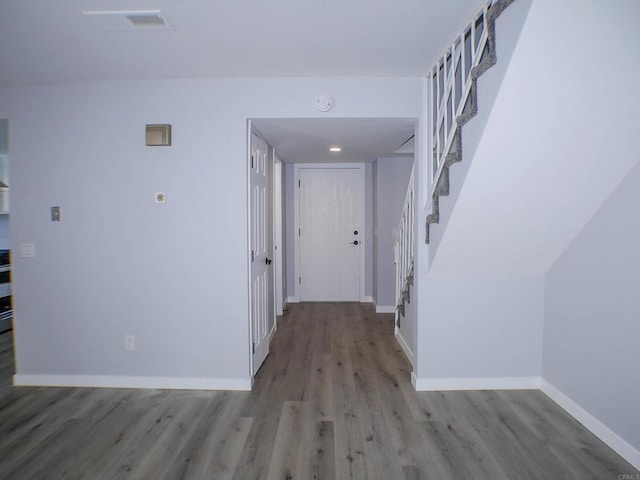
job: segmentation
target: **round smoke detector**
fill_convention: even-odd
[[[320,96],[316,99],[316,107],[319,111],[324,112],[326,112],[332,109],[334,104],[333,98],[329,96],[324,95]]]

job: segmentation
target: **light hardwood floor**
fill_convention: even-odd
[[[253,392],[224,392],[59,388],[10,388],[0,400],[0,480],[55,479],[228,479],[232,480],[275,479],[492,480],[618,479],[618,475],[639,473],[539,391],[482,391],[415,393],[409,381],[410,367],[393,336],[392,316],[375,314],[369,306],[357,304],[322,303],[291,305],[271,343],[271,353],[258,374]],[[0,337],[0,376],[9,375],[5,355],[10,335]]]

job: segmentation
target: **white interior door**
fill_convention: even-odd
[[[364,255],[364,166],[356,165],[352,167],[327,167],[323,168],[299,166],[299,288],[301,301],[360,301],[362,295]]]
[[[272,200],[271,183],[273,166],[268,144],[252,133],[251,141],[250,177],[251,265],[251,314],[252,336],[253,370],[254,376],[269,353],[269,335],[271,326],[274,325],[273,276],[271,269],[273,236],[272,231]]]

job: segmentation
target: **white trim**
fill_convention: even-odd
[[[300,302],[298,296],[288,296],[286,302],[286,304],[291,304],[298,303]]]
[[[247,119],[247,131],[246,156],[245,160],[246,164],[246,202],[247,208],[246,212],[247,230],[246,246],[247,264],[247,281],[248,285],[247,308],[248,328],[249,332],[248,339],[249,374],[252,379],[254,375],[253,356],[252,346],[254,341],[253,336],[252,300],[251,255],[252,246],[251,233],[251,168],[250,163],[251,161],[252,135],[254,127],[251,120]]]
[[[300,228],[299,208],[300,194],[300,188],[295,188],[295,184],[300,181],[300,170],[305,168],[310,169],[359,169],[361,176],[360,176],[362,195],[361,215],[362,223],[362,231],[366,232],[366,174],[365,163],[305,163],[303,164],[294,164],[294,233]],[[360,248],[360,302],[367,302],[366,298],[372,298],[365,296],[366,270],[365,248]],[[295,278],[300,278],[300,237],[294,234],[294,240]],[[300,299],[300,292],[299,283],[296,283],[294,278],[296,298]]]
[[[274,319],[274,323],[270,332],[268,336],[268,340],[270,344],[271,342],[271,341],[277,330],[277,319],[278,318]]]
[[[414,354],[401,334],[399,329],[395,335],[396,339],[413,367],[415,367],[415,358]]]
[[[413,372],[412,370],[411,375],[411,384],[413,385],[414,389],[418,390],[416,384],[417,386],[417,377],[414,370]]]
[[[436,391],[459,390],[491,390],[514,389],[541,389],[541,377],[474,377],[462,378],[416,378],[416,391]]]
[[[366,247],[367,217],[366,213],[367,195],[367,184],[366,167],[364,163],[359,164],[350,164],[360,169],[360,177],[362,197],[360,219],[361,217],[362,223],[361,230],[363,234],[360,244],[362,248],[360,248],[360,299],[370,298],[369,302],[373,301],[373,297],[366,297],[365,290],[366,292]]]
[[[274,263],[273,273],[274,279],[274,294],[275,316],[283,315],[284,294],[283,289],[283,254],[282,215],[282,163],[279,158],[275,148],[271,147],[273,158],[273,219],[274,229],[273,227]]]
[[[293,207],[294,213],[293,211],[294,253],[294,282],[293,280],[296,303],[300,302],[301,297],[300,292],[300,236],[296,235],[300,226],[300,221],[299,214],[300,208],[299,204],[300,198],[300,187],[296,188],[295,185],[300,183],[300,174],[298,165],[294,164],[294,192],[293,197],[294,203]],[[287,289],[291,290],[291,285],[287,281]],[[291,220],[287,220],[288,223]]]
[[[251,378],[219,378],[197,377],[154,377],[132,376],[88,375],[62,375],[14,374],[12,383],[16,386],[72,387],[122,388],[165,389],[208,390],[224,390],[251,391]]]
[[[637,469],[640,469],[640,452],[617,434],[570,398],[544,379],[542,379],[541,386],[541,390],[552,400],[583,425],[601,440]]]
[[[387,314],[391,314],[396,312],[396,307],[392,305],[376,305],[376,313]]]
[[[376,304],[375,301],[372,296],[363,296],[361,302],[362,303],[372,303],[376,308]]]

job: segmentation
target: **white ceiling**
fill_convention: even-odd
[[[424,76],[430,66],[453,38],[455,34],[482,4],[482,0],[276,0],[89,0],[0,0],[0,87],[91,81],[165,78],[249,77],[293,77]],[[282,119],[258,121],[259,129],[286,162],[368,162],[391,154],[413,135],[414,121],[410,119]],[[82,11],[120,11],[159,10],[162,17],[170,22],[172,28],[164,30],[144,28],[127,31],[103,30]],[[342,145],[343,153],[328,154],[330,144]]]
[[[299,163],[370,162],[379,157],[401,156],[393,153],[414,135],[415,119],[353,119],[343,118],[326,119],[322,118],[308,119],[266,119],[253,121],[259,132],[277,151],[280,159],[286,163]],[[334,145],[342,147],[341,153],[331,153],[328,148]],[[412,148],[404,154],[411,154]]]
[[[8,86],[121,79],[229,77],[352,76],[422,76],[464,23],[482,5],[480,0],[251,0],[27,0],[0,0],[0,86]],[[174,27],[169,30],[106,31],[100,28],[81,12],[95,10],[150,10],[158,10]]]

